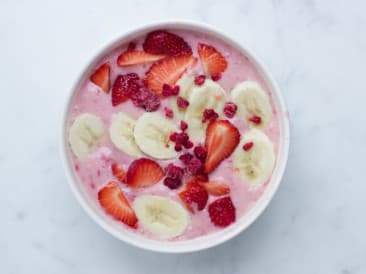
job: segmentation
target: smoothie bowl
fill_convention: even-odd
[[[170,22],[157,24],[141,28],[126,35],[109,45],[95,57],[78,79],[73,89],[64,114],[62,141],[62,155],[70,185],[79,202],[92,218],[115,237],[138,247],[161,252],[190,252],[212,247],[233,237],[249,226],[265,208],[278,188],[286,165],[289,142],[288,114],[278,88],[267,71],[249,51],[210,27],[195,23]]]

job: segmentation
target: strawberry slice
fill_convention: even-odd
[[[133,188],[146,188],[151,186],[159,182],[165,175],[163,170],[158,163],[154,161],[147,158],[141,158],[132,162],[129,167],[126,176],[128,185]]]
[[[214,225],[221,227],[225,227],[229,225],[235,221],[236,217],[236,212],[235,206],[234,206],[230,197],[225,197],[218,199],[213,202],[208,206],[208,210],[211,221]]]
[[[210,195],[217,196],[221,196],[230,193],[230,189],[228,185],[224,183],[217,181],[209,181],[211,182],[203,183],[202,184]]]
[[[161,54],[173,56],[180,55],[192,55],[192,49],[184,39],[172,33],[168,32],[164,30],[155,30],[157,31],[150,32],[147,36],[143,44],[143,48],[146,52],[154,54]]]
[[[206,190],[201,184],[194,181],[189,181],[186,185],[185,189],[179,193],[177,194],[184,203],[189,211],[193,212],[197,210],[199,211],[204,209],[207,203],[208,198],[208,194]]]
[[[90,79],[93,83],[101,88],[104,92],[108,94],[109,93],[110,85],[110,67],[108,63],[105,63],[98,68],[97,68],[95,72],[91,75]]]
[[[120,221],[133,228],[137,228],[137,218],[134,212],[124,194],[117,184],[116,182],[111,181],[98,192],[98,199],[100,204],[105,211],[116,219]]]
[[[122,75],[118,75],[114,82],[112,89],[112,93],[111,97],[113,106],[116,106],[126,101],[133,94],[137,94],[140,90],[140,80],[139,76],[135,73],[129,73]]]
[[[122,67],[126,67],[131,66],[144,64],[154,62],[159,60],[165,57],[165,55],[161,55],[148,53],[144,51],[127,51],[119,55],[117,60],[117,64]]]
[[[228,65],[227,61],[222,54],[213,47],[209,45],[201,43],[199,43],[198,46],[198,52],[206,74],[211,75],[216,75],[221,73],[225,71]]]
[[[240,134],[237,128],[233,125],[227,120],[217,120],[210,123],[207,128],[206,131],[205,147],[207,151],[207,155],[205,163],[204,172],[209,173],[215,169],[219,164],[231,154],[239,143],[240,139]]]
[[[167,84],[171,86],[174,86],[176,82],[183,74],[186,70],[195,64],[197,59],[191,55],[183,55],[179,56],[173,57],[168,57],[164,59],[158,61],[152,65],[146,74],[146,79],[147,87],[158,95],[162,97],[162,89],[164,84]]]
[[[122,183],[126,183],[126,174],[125,170],[116,163],[114,163],[111,165],[111,169],[114,176]]]

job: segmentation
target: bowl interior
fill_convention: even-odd
[[[196,251],[208,248],[219,244],[233,237],[248,227],[262,212],[271,200],[279,185],[287,162],[289,143],[289,126],[287,110],[284,101],[277,85],[269,73],[252,53],[218,31],[209,26],[200,23],[186,22],[165,22],[142,27],[125,35],[103,48],[81,74],[73,88],[69,97],[67,103],[63,117],[62,130],[62,143],[61,152],[68,180],[72,190],[79,202],[89,215],[101,226],[107,231],[117,238],[138,247],[154,251],[174,253]],[[174,242],[164,242],[148,239],[127,230],[107,216],[90,198],[85,192],[72,167],[71,156],[68,148],[67,135],[67,118],[72,100],[81,83],[84,76],[88,74],[95,66],[105,53],[114,49],[120,45],[140,36],[155,29],[160,29],[162,28],[170,29],[169,28],[190,30],[204,32],[220,39],[231,45],[236,49],[246,55],[257,68],[264,78],[273,96],[274,104],[276,105],[279,117],[281,135],[276,165],[270,182],[263,194],[252,209],[233,224],[227,228],[215,233],[189,240]]]

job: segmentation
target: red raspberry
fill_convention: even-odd
[[[220,74],[222,73],[213,73],[211,74],[211,78],[213,81],[217,81],[220,80],[222,75]]]
[[[206,77],[205,75],[199,75],[195,77],[194,82],[196,85],[200,86],[204,84]]]
[[[233,118],[235,115],[237,110],[237,106],[233,103],[231,102],[227,102],[224,108],[224,114],[229,118]]]
[[[176,142],[176,141],[178,134],[177,132],[173,132],[169,137],[170,141],[175,142]]]
[[[183,132],[184,131],[188,128],[188,124],[184,121],[182,120],[180,123],[180,128]]]
[[[261,117],[253,115],[253,116],[249,118],[249,121],[253,122],[255,124],[260,124],[261,122]]]
[[[180,90],[180,86],[179,85],[175,85],[172,89],[171,92],[173,96],[177,96],[178,95]]]
[[[183,132],[177,134],[176,143],[181,145],[185,145],[189,140],[189,135],[187,133]]]
[[[187,141],[184,145],[185,148],[188,149],[192,148],[194,146],[193,142],[189,141]]]
[[[165,170],[168,178],[169,177],[175,179],[182,179],[184,172],[183,168],[180,167],[173,164],[169,164],[166,168]]]
[[[166,177],[163,182],[165,186],[169,187],[171,189],[175,189],[179,188],[182,184],[182,183],[181,179],[176,178]]]
[[[128,46],[127,51],[134,51],[136,48],[136,43],[134,42],[130,42]]]
[[[156,110],[158,109],[160,105],[160,101],[158,97],[152,92],[145,87],[142,87],[138,90],[131,94],[130,98],[135,106],[144,108],[147,112],[151,112]]]
[[[202,146],[196,146],[194,149],[194,153],[197,158],[201,160],[205,160],[205,159],[207,155],[207,150]]]
[[[252,142],[248,142],[243,145],[243,150],[246,151],[250,150],[253,146],[255,144]]]
[[[235,221],[235,208],[230,197],[225,197],[216,200],[209,205],[208,208],[209,215],[212,223],[217,226],[221,227],[225,227],[229,225]]]
[[[166,107],[164,108],[165,116],[169,118],[173,118],[174,115],[172,110],[170,108]]]
[[[203,113],[203,117],[202,122],[205,123],[207,121],[213,121],[217,119],[218,118],[218,114],[212,109],[205,109]]]
[[[184,109],[188,107],[189,106],[189,102],[182,97],[178,96],[177,100],[177,104],[178,108]]]
[[[180,144],[176,144],[174,148],[176,150],[174,151],[180,152],[182,149],[182,145]]]
[[[180,155],[179,158],[185,165],[187,165],[193,157],[193,155],[189,153],[187,153]]]
[[[193,158],[187,163],[186,168],[187,172],[192,173],[190,174],[195,175],[201,173],[202,173],[203,169],[203,163],[197,158]]]

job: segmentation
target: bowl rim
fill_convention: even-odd
[[[287,164],[290,142],[290,130],[288,112],[283,96],[277,83],[267,68],[253,51],[242,45],[234,40],[218,28],[208,24],[191,20],[162,20],[134,27],[120,35],[97,50],[81,72],[73,84],[65,102],[62,117],[61,139],[60,152],[62,164],[71,190],[81,206],[92,219],[106,231],[118,239],[137,247],[147,250],[166,253],[182,253],[199,251],[213,247],[223,243],[231,239],[249,227],[263,212],[277,191],[282,179]],[[84,76],[103,54],[116,47],[129,37],[146,33],[156,29],[189,29],[206,33],[222,40],[245,54],[254,64],[261,74],[274,95],[278,112],[281,112],[280,118],[281,132],[281,140],[278,152],[275,169],[273,172],[270,183],[254,207],[245,215],[240,218],[236,223],[221,231],[188,240],[173,242],[164,242],[157,240],[151,240],[140,235],[134,236],[130,233],[121,233],[122,229],[117,229],[103,219],[92,207],[86,200],[81,190],[77,187],[78,181],[74,173],[68,153],[67,128],[67,120],[72,99],[78,87]]]

